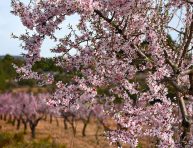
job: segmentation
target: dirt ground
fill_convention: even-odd
[[[106,137],[100,136],[104,133],[103,132],[102,126],[99,132],[99,137],[98,144],[97,142],[95,134],[97,129],[97,125],[93,120],[88,126],[86,132],[86,137],[83,137],[81,133],[82,131],[83,124],[79,120],[76,125],[77,130],[77,134],[74,138],[70,125],[68,125],[68,129],[66,130],[64,129],[63,120],[57,117],[59,125],[58,126],[56,120],[54,117],[52,123],[50,123],[48,119],[47,121],[41,120],[39,123],[36,129],[36,140],[47,138],[51,138],[55,143],[64,144],[69,148],[113,148],[113,146],[110,146],[107,139],[104,138]],[[13,133],[22,132],[23,130],[23,125],[21,125],[20,129],[16,131],[16,126],[12,126],[11,124],[6,123],[6,121],[0,120],[0,131],[3,132]],[[32,140],[30,134],[30,130],[28,126],[27,133],[25,136],[25,140],[28,141]]]
[[[36,139],[37,141],[45,138],[50,138],[56,143],[62,144],[66,145],[67,148],[114,148],[117,146],[110,145],[108,140],[103,136],[104,132],[103,128],[101,126],[98,135],[98,140],[96,140],[96,138],[95,134],[97,130],[97,125],[95,120],[92,120],[89,124],[86,131],[86,137],[83,137],[81,131],[82,133],[82,129],[83,125],[81,121],[78,121],[76,125],[77,133],[75,137],[73,136],[72,129],[69,124],[67,130],[64,129],[64,126],[62,118],[57,118],[59,124],[57,126],[56,118],[53,118],[53,120],[51,124],[48,117],[48,119],[46,120],[41,120],[38,125],[36,129]],[[6,123],[6,121],[0,120],[0,132],[15,133],[24,131],[23,130],[23,125],[21,125],[20,129],[16,131],[16,126],[12,126],[11,124]],[[141,138],[138,148],[153,148],[155,147],[151,138],[143,138],[142,140]],[[32,139],[30,133],[29,127],[28,126],[27,133],[24,137],[26,141],[31,141]],[[129,148],[128,144],[127,146],[123,146],[123,148]]]

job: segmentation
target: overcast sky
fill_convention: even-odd
[[[19,35],[23,33],[25,33],[25,29],[26,29],[21,23],[19,17],[15,16],[10,13],[11,9],[11,0],[0,0],[0,44],[0,55],[10,54],[13,55],[20,55],[23,51],[20,46],[21,41],[19,41],[16,39],[12,39],[11,37],[11,33],[14,33],[15,35]],[[75,25],[78,21],[78,16],[74,16],[72,17],[68,17],[67,19],[61,26],[63,29],[59,31],[56,31],[56,35],[57,37],[61,37],[68,32],[68,30],[66,26],[70,23]],[[42,56],[47,57],[55,56],[53,53],[49,52],[49,49],[53,47],[57,43],[53,43],[53,41],[46,39],[43,44],[41,54]],[[178,21],[174,19],[171,25],[174,26],[176,25]],[[29,0],[23,0],[21,1],[28,2],[29,2]],[[174,36],[175,38],[175,36],[174,32],[172,36]]]
[[[0,55],[10,54],[13,55],[20,55],[23,51],[20,46],[21,41],[11,38],[11,33],[14,33],[15,35],[19,35],[23,33],[25,33],[25,29],[26,29],[21,23],[19,17],[15,16],[10,13],[11,9],[11,0],[0,0],[0,44]],[[57,37],[61,37],[69,31],[66,26],[70,23],[75,25],[78,21],[78,16],[74,16],[72,17],[68,17],[66,21],[62,24],[60,25],[63,29],[59,31],[56,31],[56,35]],[[49,49],[55,46],[56,43],[48,39],[46,39],[43,44],[42,50],[41,53],[42,56],[47,57],[55,56],[56,55],[50,52],[49,53]],[[25,2],[29,2],[29,0],[22,0]]]
[[[11,14],[10,15],[11,6],[10,8],[11,0],[0,0],[0,39],[0,55],[8,54],[17,55],[21,54],[22,50],[19,47],[19,43],[17,40],[13,39],[10,38],[12,32],[16,33],[14,34],[19,34],[23,32],[25,30],[20,22],[18,17],[16,17]]]

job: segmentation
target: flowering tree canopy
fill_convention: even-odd
[[[51,112],[52,112],[46,102],[46,101],[49,96],[48,94],[39,94],[35,96],[36,95],[25,93],[20,93],[14,94],[10,93],[0,94],[0,115],[13,115],[19,122],[20,125],[20,119],[25,125],[28,123],[29,123],[31,130],[33,139],[35,136],[35,129],[39,121],[47,114]]]
[[[32,70],[32,65],[37,61],[41,59],[40,54],[41,47],[45,38],[49,37],[54,40],[58,41],[58,45],[50,51],[63,54],[56,59],[56,64],[68,72],[73,71],[77,72],[69,83],[57,82],[58,89],[54,98],[48,102],[57,106],[63,106],[78,109],[80,104],[85,104],[88,108],[102,103],[104,109],[104,113],[109,115],[122,127],[118,130],[107,132],[108,137],[113,142],[124,142],[137,147],[137,138],[147,135],[159,138],[159,147],[170,147],[191,146],[193,141],[191,134],[193,90],[193,71],[192,54],[191,54],[193,42],[193,0],[94,0],[35,0],[26,5],[18,0],[12,0],[13,14],[19,16],[24,26],[30,31],[18,37],[23,43],[23,48],[28,52],[24,55],[27,63],[21,67],[16,67],[18,73],[22,74],[22,78],[32,78],[49,83],[54,82],[53,75],[34,72]],[[80,17],[77,28],[69,27],[70,33],[59,39],[55,37],[55,32],[66,18],[76,14]],[[171,38],[171,31],[178,35],[175,40]],[[178,17],[180,26],[171,22]],[[76,49],[77,52],[73,55],[68,54],[71,49]],[[179,134],[178,138],[173,138],[176,132]]]

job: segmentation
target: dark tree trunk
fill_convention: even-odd
[[[1,114],[0,117],[1,121],[3,118]]]
[[[46,122],[47,118],[47,115],[45,115],[44,119]]]
[[[34,119],[36,120],[32,120],[28,119],[29,125],[30,125],[31,133],[31,137],[34,139],[36,136],[36,128],[39,122],[43,117],[39,117],[39,118]]]
[[[184,120],[182,124],[183,128],[183,132],[180,137],[180,140],[183,147],[185,148],[189,146],[189,144],[188,144],[190,140],[192,135],[191,130],[191,124],[188,122],[184,122]]]
[[[66,123],[68,122],[72,128],[73,134],[75,137],[76,133],[76,126],[75,119],[75,115],[70,112],[64,112],[63,115],[62,114],[64,121],[63,119],[64,124],[64,128],[67,129],[67,124]]]
[[[12,125],[14,126],[15,124],[16,118],[14,117],[12,121]]]
[[[20,123],[21,123],[20,119],[17,119],[17,130],[21,129],[20,128]]]
[[[57,126],[59,126],[59,122],[57,118],[56,119],[55,117]]]
[[[184,147],[188,147],[189,146],[189,142],[192,136],[191,125],[191,121],[192,123],[190,116],[189,118],[185,103],[184,98],[179,95],[179,106],[181,111],[182,119],[183,117],[182,123],[183,131],[180,137],[180,141],[182,146]]]
[[[23,121],[24,129],[24,134],[26,134],[27,128],[27,122],[25,121]]]
[[[36,128],[35,124],[30,124],[31,133],[31,137],[34,139],[36,135],[35,128],[36,130]]]
[[[84,123],[82,131],[82,136],[85,137],[86,135],[86,129],[90,119],[90,117],[85,121],[83,121],[83,125]]]
[[[121,146],[120,142],[117,142],[116,144],[118,148],[122,148],[122,144]]]
[[[90,121],[90,118],[92,113],[91,110],[86,120],[84,119],[82,119],[84,126],[83,124],[82,136],[85,137],[86,135],[86,130],[87,126]]]
[[[86,135],[86,130],[88,123],[89,122],[82,122],[84,123],[82,132],[82,136],[85,137]]]
[[[99,123],[97,123],[97,129],[95,135],[95,137],[97,145],[99,144],[98,131],[99,133],[100,127]]]
[[[4,120],[5,122],[7,117],[5,113],[3,121]]]
[[[12,123],[10,122],[12,122],[12,117],[13,116],[9,115],[8,122]]]
[[[70,123],[72,127],[74,137],[76,134],[76,127],[75,123],[76,125],[75,120],[73,116],[72,119]]]
[[[64,129],[67,130],[68,128],[68,126],[65,118],[63,118],[64,125]]]
[[[50,115],[50,123],[52,123],[53,119],[52,115]]]
[[[76,134],[76,128],[73,122],[72,127],[74,137]]]

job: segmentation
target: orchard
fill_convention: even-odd
[[[193,57],[192,53],[193,47],[193,0],[32,0],[27,4],[17,0],[11,0],[12,9],[11,13],[19,17],[22,23],[27,29],[26,33],[19,36],[13,36],[21,41],[22,47],[25,51],[24,57],[25,63],[21,66],[13,65],[21,79],[34,79],[38,81],[41,86],[46,85],[55,85],[56,89],[54,93],[50,93],[45,100],[44,105],[37,103],[40,108],[34,104],[27,109],[30,109],[23,112],[27,121],[29,116],[33,116],[33,122],[31,128],[34,137],[33,130],[41,117],[41,111],[36,116],[34,113],[38,108],[44,112],[47,108],[52,108],[52,112],[63,118],[70,123],[75,135],[74,121],[78,118],[84,123],[83,136],[86,135],[85,131],[90,118],[94,116],[105,129],[104,135],[109,142],[117,147],[122,147],[122,145],[137,147],[139,143],[139,139],[143,137],[157,138],[156,147],[165,148],[189,148],[193,147],[193,121]],[[47,37],[59,43],[55,48],[47,49],[54,53],[59,53],[59,56],[54,57],[55,65],[59,67],[66,73],[75,73],[68,81],[57,81],[53,73],[48,73],[38,72],[33,70],[33,65],[42,60],[40,54],[42,49],[42,45]],[[69,25],[70,32],[61,38],[55,37],[55,32],[61,29],[60,24],[66,21],[66,17],[73,17],[78,14],[78,23],[75,28]],[[107,119],[117,126],[113,128],[107,125],[105,119]],[[6,99],[6,103],[10,104],[15,107],[16,102]],[[5,115],[11,108],[5,107],[1,110]],[[22,109],[21,104],[18,111],[15,116],[18,117]],[[29,96],[32,100],[34,96]],[[75,53],[71,54],[72,49]]]

